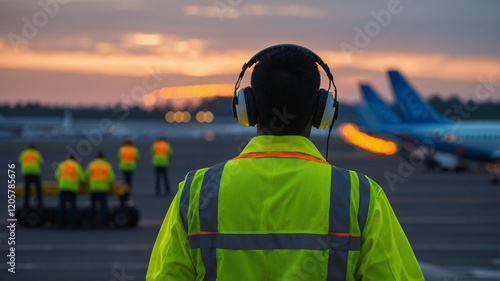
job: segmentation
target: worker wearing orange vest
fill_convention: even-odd
[[[43,206],[43,199],[41,187],[40,175],[40,168],[43,163],[43,159],[40,153],[36,149],[34,144],[30,144],[20,155],[18,160],[21,165],[21,172],[24,177],[25,183],[25,202],[24,207],[29,209],[30,188],[31,184],[35,185],[38,204],[39,208]]]
[[[140,157],[138,149],[134,146],[131,140],[126,140],[119,150],[118,154],[119,162],[119,167],[122,172],[125,182],[128,186],[128,192],[120,196],[120,201],[122,205],[129,200],[130,192],[132,188],[133,173],[136,168],[136,164]]]
[[[93,226],[95,217],[95,210],[98,203],[100,207],[99,226],[103,228],[107,226],[108,206],[108,193],[115,178],[114,172],[112,167],[104,158],[103,152],[98,152],[97,157],[95,160],[88,164],[86,171],[86,177],[91,194],[91,208],[89,214],[90,225]]]
[[[179,189],[170,206],[153,249],[146,277],[147,281],[241,280],[376,281],[394,280],[401,281],[423,281],[424,277],[412,249],[382,188],[370,178],[358,172],[337,167],[327,162],[310,139],[311,128],[331,128],[336,118],[338,103],[335,96],[326,89],[320,89],[320,74],[316,63],[322,67],[333,87],[333,77],[327,65],[313,52],[297,45],[279,45],[262,50],[244,64],[236,83],[233,101],[233,114],[243,126],[256,126],[256,134],[237,157],[210,167],[190,171],[179,185]],[[237,91],[244,71],[255,63],[250,86]]]
[[[60,203],[57,215],[57,223],[59,227],[67,226],[73,229],[76,225],[77,216],[76,205],[76,198],[80,186],[80,182],[84,180],[84,177],[82,169],[79,163],[75,161],[74,155],[70,155],[67,160],[60,163],[55,173],[55,176],[58,181],[58,185],[60,192]],[[68,213],[65,217],[66,205],[67,204],[71,205]]]
[[[169,182],[168,173],[169,160],[173,153],[172,147],[170,145],[162,136],[151,146],[151,151],[153,166],[155,167],[156,191],[156,196],[160,196],[160,178],[165,182],[165,195],[168,195],[170,192],[170,186]]]

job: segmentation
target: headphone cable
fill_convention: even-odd
[[[328,132],[326,147],[326,151],[325,160],[328,162],[329,145],[329,143],[331,132],[333,127],[333,123],[332,125],[330,125]]]

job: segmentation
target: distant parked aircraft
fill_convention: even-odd
[[[23,138],[24,137],[47,135],[52,131],[65,132],[70,132],[73,122],[72,114],[70,110],[65,110],[63,118],[44,117],[46,116],[34,117],[5,117],[0,114],[0,132],[2,132],[2,136],[14,136]]]
[[[391,109],[380,97],[369,84],[359,84],[367,108],[362,109],[358,108],[357,113],[361,129],[368,133],[398,140],[401,145],[411,143],[420,148],[413,153],[425,154],[431,161],[446,169],[453,169],[457,167],[465,160],[471,160],[492,163],[500,163],[500,122],[494,121],[471,121],[465,120],[457,122],[453,122],[442,117],[428,104],[423,100],[398,71],[388,71],[396,99],[396,103],[400,110],[402,118]]]

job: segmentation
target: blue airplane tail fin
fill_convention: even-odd
[[[446,121],[432,108],[422,99],[407,81],[398,71],[390,70],[388,73],[396,100],[402,114],[405,122],[410,123],[445,123]]]
[[[360,84],[361,91],[363,95],[364,99],[374,118],[377,119],[380,124],[387,125],[392,125],[401,123],[400,117],[385,103],[373,89],[372,87],[367,84]]]

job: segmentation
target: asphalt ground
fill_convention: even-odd
[[[367,174],[383,186],[417,256],[427,280],[500,280],[500,186],[490,185],[488,174],[462,173],[430,173],[419,163],[409,164],[399,156],[381,156],[362,151],[334,139],[330,147],[329,161],[336,166],[355,170]],[[0,280],[89,280],[120,281],[143,280],[146,272],[151,249],[164,216],[174,195],[154,197],[154,179],[149,153],[150,142],[137,144],[142,156],[135,174],[132,198],[140,212],[141,219],[137,228],[129,229],[88,230],[63,230],[51,228],[25,228],[16,223],[15,232],[15,257],[16,263],[15,274],[8,272],[7,258],[9,254],[7,220],[7,164],[16,163],[20,152],[28,144],[18,142],[0,143],[0,180],[2,187],[0,197]],[[171,142],[174,152],[170,168],[170,183],[175,188],[189,170],[206,167],[236,156],[249,139],[216,140],[211,142],[191,140],[176,140]],[[51,164],[56,163],[65,158],[69,150],[80,148],[81,163],[86,165],[101,149],[117,171],[117,151],[120,143],[116,141],[108,141],[86,147],[76,140],[36,144],[46,160],[42,170],[42,180],[54,180]],[[77,203],[84,208],[88,203],[88,196],[80,196]],[[325,139],[313,140],[324,154]],[[45,197],[45,204],[56,206],[56,198]],[[18,164],[16,168],[17,182],[23,182]],[[117,205],[117,198],[111,198],[111,205]],[[17,198],[17,203],[22,206],[23,198]],[[117,172],[117,178],[122,179],[121,175]]]

